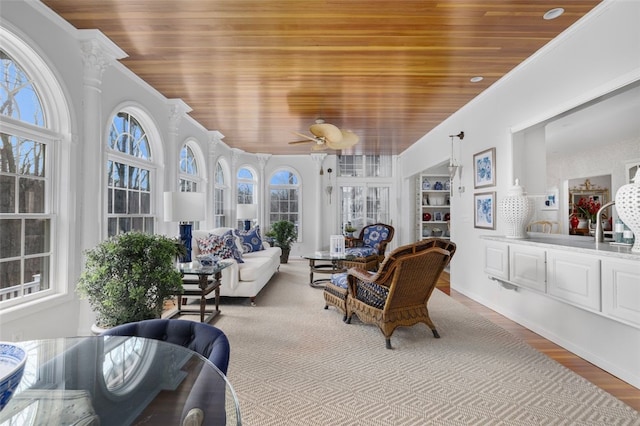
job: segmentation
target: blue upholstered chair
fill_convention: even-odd
[[[344,262],[343,265],[348,268],[353,267],[360,267],[367,270],[376,270],[381,262],[384,260],[387,245],[392,239],[394,235],[394,228],[390,225],[379,223],[364,226],[357,238],[350,240],[351,247],[346,248],[345,252],[347,256],[354,258]]]
[[[207,358],[220,370],[226,375],[228,367],[230,354],[230,346],[227,337],[220,329],[205,323],[175,319],[152,319],[117,326],[105,331],[102,335],[125,336],[132,336],[141,337],[164,341],[182,346],[192,350]]]
[[[132,336],[164,341],[182,346],[192,350],[207,358],[221,371],[226,375],[228,367],[230,354],[230,346],[227,337],[220,329],[205,323],[175,319],[153,319],[119,325],[106,331],[101,335],[116,336]],[[201,426],[208,425],[215,426],[225,424],[225,383],[221,376],[209,369],[203,369],[196,379],[195,383],[184,404],[181,425],[186,426],[196,425]]]

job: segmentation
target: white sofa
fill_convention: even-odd
[[[268,243],[263,240],[264,250],[242,254],[243,263],[239,263],[232,259],[224,260],[233,264],[222,271],[220,290],[220,296],[243,297],[250,298],[251,304],[255,306],[255,299],[260,290],[264,287],[279,268],[281,251],[280,247],[270,247]],[[192,232],[192,260],[196,261],[196,258],[200,253],[197,240],[206,238],[210,233],[220,236],[232,228],[222,227],[209,230],[196,230]],[[215,296],[213,292],[206,297],[211,298]],[[193,285],[186,283],[185,289]]]

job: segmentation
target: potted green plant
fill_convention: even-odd
[[[269,233],[273,233],[274,242],[275,246],[280,247],[282,251],[280,263],[287,263],[291,247],[291,245],[297,240],[297,233],[293,222],[285,220],[280,220],[272,223]]]
[[[346,225],[344,229],[345,233],[347,237],[353,237],[354,232],[357,230],[354,226],[350,225]]]
[[[87,299],[96,316],[96,326],[100,328],[108,328],[121,324],[148,319],[159,318],[162,314],[164,302],[173,296],[182,292],[182,276],[175,266],[177,257],[181,252],[181,248],[172,238],[138,232],[129,232],[109,238],[86,252],[86,262],[77,287],[80,297]]]

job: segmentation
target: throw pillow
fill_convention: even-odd
[[[260,233],[259,225],[247,231],[243,230],[234,230],[235,235],[240,238],[243,249],[243,253],[247,253],[259,251],[264,250]]]
[[[236,244],[236,237],[234,234],[232,229],[230,229],[222,235],[222,237],[224,244],[229,250],[232,254],[232,258],[233,258],[239,263],[244,263],[241,252]]]
[[[201,254],[204,255],[210,254],[211,255],[217,256],[222,259],[227,259],[234,258],[233,253],[228,247],[225,243],[223,238],[214,234],[210,234],[204,238],[197,238],[197,243]]]

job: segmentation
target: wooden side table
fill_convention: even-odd
[[[200,321],[208,323],[220,313],[219,306],[221,272],[231,264],[224,262],[220,262],[215,265],[210,267],[180,268],[183,275],[183,284],[197,284],[197,288],[185,288],[181,294],[178,294],[178,310],[172,317],[178,316],[182,314],[197,312],[192,310],[185,310],[182,305],[182,298],[186,296],[193,296],[200,297],[199,309],[200,317]],[[213,291],[215,291],[215,309],[206,311],[206,296]],[[197,280],[184,279],[184,275],[193,275],[197,276]]]

